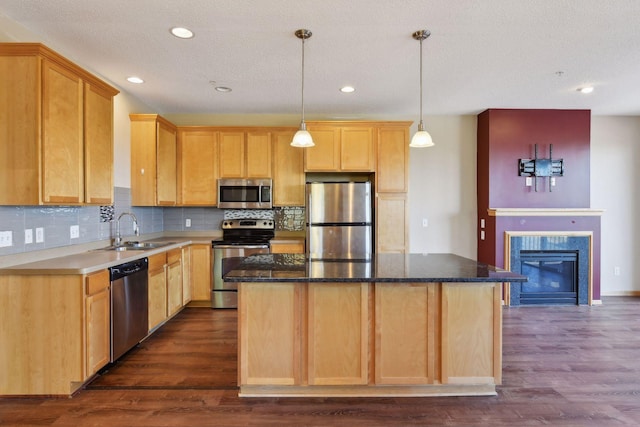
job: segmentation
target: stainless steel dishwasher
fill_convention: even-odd
[[[148,258],[143,258],[110,268],[111,294],[111,342],[110,361],[113,362],[141,341],[148,333]]]

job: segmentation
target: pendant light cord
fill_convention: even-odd
[[[420,38],[420,75],[420,121],[418,129],[420,131],[422,131],[424,127],[423,122],[423,48],[422,46],[423,42],[423,38]]]
[[[306,123],[305,122],[304,119],[305,115],[304,104],[304,78],[305,60],[304,62],[305,56],[304,54],[305,50],[304,45],[305,41],[305,37],[303,35],[302,40],[302,80],[301,78],[302,86],[301,94],[302,110],[302,124]]]

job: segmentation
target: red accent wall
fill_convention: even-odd
[[[591,114],[589,110],[539,110],[489,109],[478,115],[477,130],[477,159],[478,261],[504,268],[504,231],[593,231],[593,299],[600,299],[600,217],[489,217],[486,211],[490,208],[590,208],[590,120]],[[549,145],[553,144],[552,159],[564,159],[565,174],[561,177],[556,177],[556,185],[549,189],[549,178],[538,178],[538,191],[525,185],[525,178],[518,175],[518,159],[534,159],[534,144],[538,144],[538,158],[549,158]],[[479,234],[484,230],[484,240]],[[484,219],[484,229],[480,222]]]
[[[478,202],[484,206],[494,208],[590,208],[590,110],[523,110],[489,109],[478,115]],[[534,186],[529,187],[525,186],[525,177],[518,176],[518,160],[534,158],[534,145],[538,143],[538,158],[549,158],[549,147],[553,144],[553,159],[564,159],[565,172],[564,176],[556,178],[556,185],[549,191],[549,178],[538,178],[538,191],[534,191]]]

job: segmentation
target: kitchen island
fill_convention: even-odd
[[[526,282],[526,277],[452,254],[377,254],[370,261],[312,260],[296,254],[269,254],[250,257],[225,276],[225,280],[238,283],[239,363],[239,396],[399,396],[494,395],[501,380],[502,315],[501,296],[502,282]]]

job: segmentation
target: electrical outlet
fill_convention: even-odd
[[[485,232],[486,231],[482,230],[480,232],[480,238],[481,240],[485,240]]]
[[[0,247],[7,247],[12,246],[12,231],[1,231],[0,234]]]
[[[529,187],[532,186],[533,182],[533,181],[532,177],[526,177],[525,180],[525,185]]]
[[[33,230],[31,229],[25,229],[25,244],[29,244],[33,243]]]
[[[70,238],[73,239],[79,238],[79,225],[74,225],[70,226]]]
[[[614,269],[614,276],[620,276],[620,268],[619,266],[615,266]]]
[[[428,227],[428,220],[427,218],[423,218],[422,221],[422,226],[424,227]]]
[[[185,221],[185,227],[191,227],[191,219],[187,218]]]
[[[36,229],[36,243],[43,243],[44,241],[44,229],[43,227],[39,227],[37,228]]]
[[[480,227],[484,229],[485,227],[485,219],[481,219],[480,222]]]

